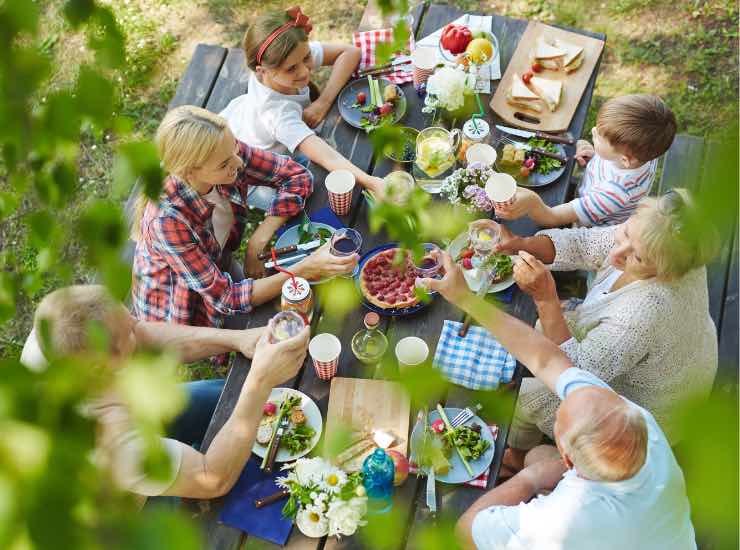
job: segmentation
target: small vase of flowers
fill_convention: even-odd
[[[461,206],[472,212],[491,212],[494,208],[494,204],[485,192],[485,184],[494,172],[493,168],[477,162],[469,164],[466,168],[460,168],[447,177],[443,181],[440,192],[451,204]]]
[[[462,65],[455,67],[444,66],[438,69],[428,78],[426,90],[427,94],[422,111],[426,113],[434,113],[449,121],[468,119],[477,108],[474,92],[475,76],[470,74]]]
[[[349,536],[354,534],[358,527],[367,524],[363,519],[367,511],[367,497],[362,482],[362,472],[348,473],[319,457],[314,458],[304,458],[284,467],[287,475],[276,480],[279,486],[289,491],[289,498],[283,509],[283,514],[287,517],[293,518],[299,530],[305,535],[312,538],[319,538],[325,536]]]

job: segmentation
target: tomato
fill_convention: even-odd
[[[365,104],[367,97],[366,93],[362,92],[359,92],[356,97],[357,103],[361,104]]]
[[[534,76],[532,72],[527,72],[522,75],[522,80],[525,84],[529,83],[532,77]]]
[[[446,427],[443,420],[442,419],[438,419],[434,421],[433,421],[431,425],[432,430],[436,432],[437,433],[443,433],[446,431]]]
[[[380,106],[380,116],[390,114],[393,110],[393,106],[391,103],[387,102]]]
[[[474,249],[469,248],[465,248],[467,249],[462,250],[460,254],[461,259],[462,258],[471,258],[475,253]]]
[[[462,259],[462,267],[467,270],[473,269],[472,259],[468,257]]]
[[[540,73],[543,69],[543,66],[538,62],[532,63],[531,70],[536,73]]]
[[[520,170],[520,174],[524,177],[529,177],[530,173],[530,169],[525,166],[522,166]]]

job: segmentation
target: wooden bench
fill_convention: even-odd
[[[724,220],[721,229],[721,246],[719,254],[707,267],[710,314],[716,326],[719,345],[719,367],[714,389],[736,396],[738,384],[738,253],[737,242],[738,217],[736,208],[732,220]],[[686,188],[697,194],[706,192],[707,186],[722,184],[712,180],[715,163],[729,160],[721,159],[722,151],[717,143],[706,141],[702,138],[688,135],[677,135],[662,164],[662,176],[651,194],[660,195],[674,188]],[[726,197],[730,204],[737,205],[737,187],[726,186],[734,189],[736,195]]]

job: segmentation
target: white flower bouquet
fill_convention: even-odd
[[[494,208],[494,204],[485,192],[485,184],[494,172],[493,168],[477,162],[469,164],[466,168],[458,169],[445,179],[441,185],[440,194],[445,197],[452,205],[460,205],[472,212],[491,212]]]
[[[283,515],[294,519],[299,530],[308,537],[317,538],[325,536],[352,536],[359,527],[366,524],[363,519],[367,511],[367,499],[360,472],[348,474],[322,458],[303,458],[283,468],[288,472],[286,477],[277,478],[276,483],[289,491],[289,498],[283,509]]]
[[[469,74],[461,64],[455,67],[444,66],[438,69],[428,78],[426,90],[428,95],[425,100],[426,112],[437,108],[441,108],[451,112],[464,108],[465,102],[465,96],[474,93],[475,76]]]

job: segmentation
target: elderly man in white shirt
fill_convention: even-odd
[[[434,290],[478,320],[521,362],[540,380],[563,400],[557,414],[554,433],[557,447],[541,446],[530,451],[524,469],[508,481],[479,498],[459,520],[456,531],[463,547],[483,549],[566,549],[601,550],[643,548],[674,550],[695,549],[696,545],[684,479],[666,438],[654,418],[649,412],[620,396],[594,375],[572,366],[568,356],[546,337],[471,293],[460,270],[445,253],[442,258],[447,275],[441,280],[422,279],[421,283]],[[551,490],[547,495],[536,495]]]
[[[139,321],[133,318],[122,304],[110,298],[105,288],[98,285],[78,285],[57,290],[46,296],[38,306],[34,321],[34,334],[41,334],[43,324],[48,327],[51,348],[40,347],[32,333],[20,361],[31,368],[43,368],[49,357],[83,355],[89,351],[88,334],[91,322],[101,324],[109,336],[110,357],[105,366],[116,370],[126,368],[125,359],[140,347],[169,349],[187,363],[234,350],[252,358],[251,366],[234,409],[204,453],[177,439],[161,438],[161,445],[172,463],[168,479],[153,479],[144,472],[142,465],[145,441],[131,420],[127,405],[112,389],[104,391],[84,406],[84,412],[97,421],[96,461],[110,469],[114,481],[119,488],[143,496],[177,496],[191,498],[215,498],[228,492],[239,477],[251,453],[263,407],[273,387],[295,377],[306,356],[309,334],[308,327],[292,338],[271,344],[264,328],[233,330],[185,326],[172,323]]]

